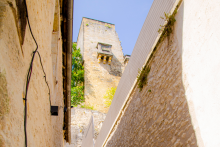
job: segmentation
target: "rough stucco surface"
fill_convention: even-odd
[[[193,119],[192,120],[196,133],[199,142],[199,146],[212,147],[219,147],[220,145],[220,95],[219,91],[220,87],[220,52],[219,48],[220,34],[219,26],[220,20],[219,10],[220,6],[220,0],[204,1],[196,0],[192,1],[188,0],[184,0],[184,10],[182,32],[183,30],[182,56],[183,66],[183,81],[185,88],[186,93],[186,97],[190,106],[190,113]]]
[[[192,124],[187,101],[185,96],[185,92],[182,80],[182,58],[181,43],[177,38],[181,36],[177,35],[179,23],[175,27],[174,34],[167,38],[161,43],[153,54],[153,56],[148,64],[151,68],[150,72],[148,76],[148,81],[141,92],[136,87],[130,98],[130,100],[114,132],[107,143],[107,147],[124,146],[134,146],[171,147],[197,147],[197,142],[194,130]]]
[[[117,87],[119,81],[121,77],[122,73],[124,69],[122,48],[117,34],[115,30],[115,26],[114,25],[91,19],[83,18],[79,34],[77,43],[78,43],[77,47],[83,48],[83,52],[84,66],[85,71],[84,76],[85,80],[84,84],[85,88],[84,92],[85,104],[94,106],[94,109],[104,112],[108,112],[108,108],[104,105],[105,101],[103,97],[106,93],[107,89],[113,87]],[[112,46],[111,50],[113,54],[111,65],[100,63],[98,63],[97,55],[97,51],[98,51],[96,47],[98,42],[109,44],[113,45]]]
[[[55,117],[50,115],[50,109],[48,89],[44,80],[44,75],[41,68],[38,55],[35,56],[32,73],[27,98],[27,136],[28,146],[35,147],[46,147],[61,147],[63,144],[63,133],[62,129],[63,121],[63,113],[61,106],[63,105],[62,84],[62,53],[61,38],[58,42],[57,47],[57,63],[56,74],[53,73],[52,66],[51,50],[53,25],[55,5],[55,0],[39,0],[37,1],[27,0],[27,4],[29,15],[30,24],[35,38],[39,46],[39,51],[41,55],[43,65],[47,76],[47,80],[50,88],[52,105],[59,105],[59,116]],[[25,91],[26,78],[32,55],[32,52],[35,50],[36,46],[31,36],[28,26],[26,28],[24,42],[23,46],[20,45],[19,36],[17,32],[16,19],[13,17],[17,17],[17,11],[16,2],[13,0],[8,1],[4,0],[1,0],[0,5],[0,82],[1,80],[0,91],[4,90],[5,94],[1,92],[0,97],[1,103],[9,108],[7,112],[0,116],[0,147],[23,147],[25,142],[24,133],[24,113],[23,94]],[[57,84],[53,81],[56,76]],[[58,35],[60,38],[60,31]]]

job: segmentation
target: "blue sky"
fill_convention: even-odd
[[[116,32],[118,33],[119,39],[122,43],[123,53],[132,55],[131,54],[134,47],[139,34],[147,15],[154,0],[107,0],[74,0],[74,9],[73,32],[73,41],[76,42],[82,18],[82,17],[86,17],[103,21],[115,24]]]

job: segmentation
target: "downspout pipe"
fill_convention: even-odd
[[[74,0],[68,0],[67,3],[68,8],[67,9],[67,51],[66,58],[67,64],[66,62],[67,70],[67,77],[66,75],[67,80],[66,84],[67,96],[67,107],[68,125],[68,130],[67,143],[68,141],[70,145],[71,143],[71,80],[72,62],[72,39],[73,21],[73,6]]]

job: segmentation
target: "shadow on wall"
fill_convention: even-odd
[[[85,79],[83,80],[87,82],[85,83],[84,81],[85,86],[84,84],[84,98],[86,99],[89,97],[87,96],[94,97],[95,97],[94,87],[91,80],[89,80],[91,79],[86,76],[84,76]],[[85,69],[85,73],[88,74],[89,74],[89,70],[87,69]],[[87,86],[88,85],[90,86]]]
[[[182,76],[182,38],[184,2],[183,2],[176,16],[177,20],[173,29],[173,33],[162,42],[157,48],[148,64],[151,68],[151,69],[148,75],[148,81],[141,91],[136,87],[130,97],[126,108],[120,118],[117,126],[116,126],[112,136],[108,141],[106,145],[107,147],[124,146],[130,147],[137,146],[146,146],[165,147],[172,146],[197,147],[197,140],[193,126],[188,104],[185,94]]]
[[[113,53],[113,56],[112,61],[110,65],[109,66],[107,61],[106,64],[103,64],[103,60],[101,61],[100,66],[102,67],[107,71],[108,71],[109,74],[112,75],[121,77],[122,75],[122,66],[123,66],[120,61],[116,58],[116,55],[115,57]]]
[[[10,99],[8,95],[7,83],[6,76],[5,77],[6,73],[5,71],[3,72],[0,71],[0,109],[1,107],[0,112],[0,124],[2,131],[0,137],[0,146],[2,147],[6,146],[6,143],[3,137],[5,133],[7,133],[6,129],[7,117],[10,110]]]
[[[17,9],[16,6],[14,6],[12,2],[7,1],[7,2],[9,5],[13,13],[14,19],[16,25],[17,31],[17,35],[18,33],[21,49],[24,42],[25,32],[27,23],[26,14],[26,9],[25,5],[24,0],[16,0]],[[22,52],[23,54],[23,49]]]

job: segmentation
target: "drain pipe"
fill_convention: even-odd
[[[67,3],[68,6],[67,11],[67,51],[66,58],[67,64],[66,62],[67,70],[67,77],[66,75],[67,80],[66,84],[67,96],[67,107],[68,125],[68,131],[67,129],[68,134],[67,139],[67,143],[68,141],[70,145],[71,143],[71,80],[72,62],[72,37],[73,19],[73,6],[74,0],[68,0]]]

